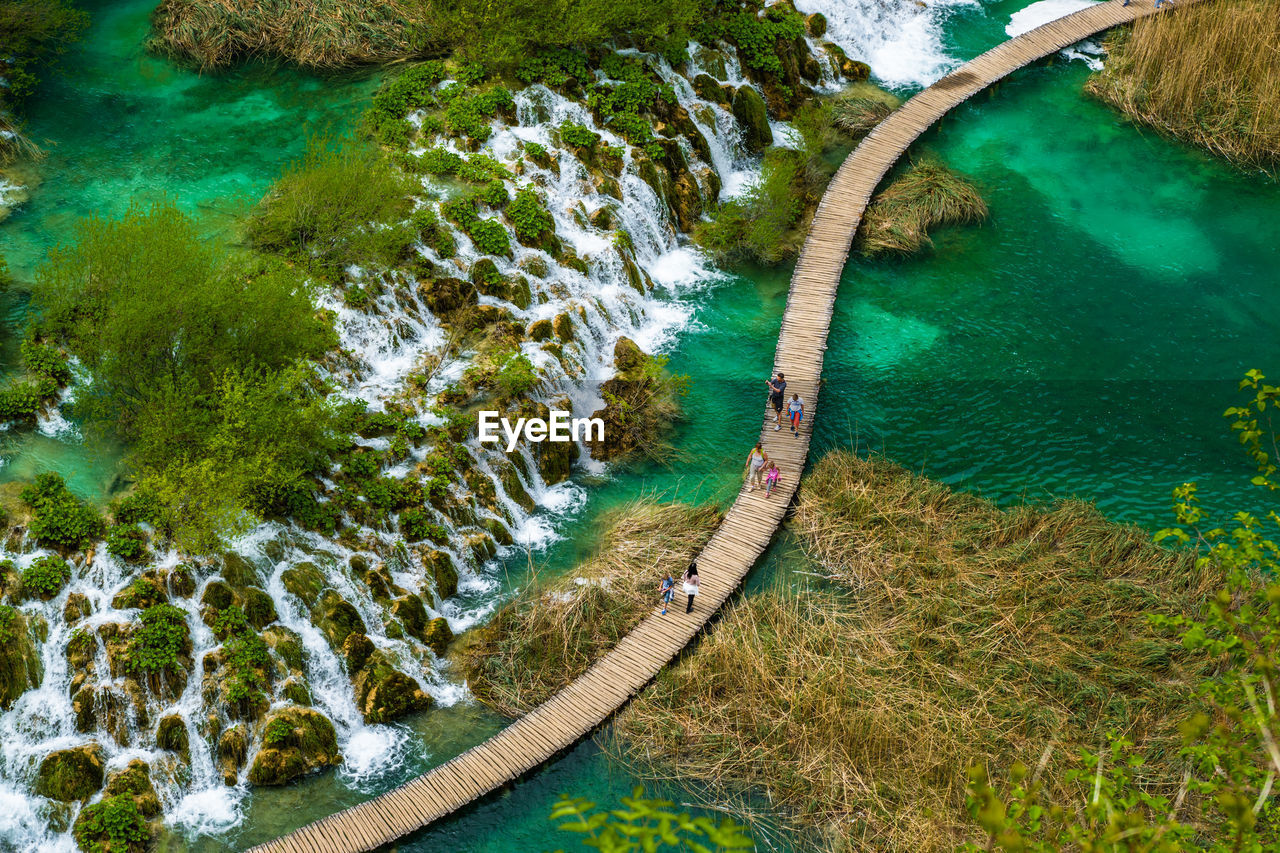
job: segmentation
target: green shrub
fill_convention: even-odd
[[[582,149],[592,150],[601,138],[599,134],[580,124],[566,121],[561,124],[558,129],[559,135],[563,144]]]
[[[796,187],[801,166],[799,152],[772,148],[766,155],[760,177],[742,197],[730,199],[719,206],[707,222],[699,223],[694,232],[695,241],[722,262],[748,260],[768,265],[777,264],[794,252],[796,240],[793,230],[803,211],[803,197]]]
[[[445,125],[451,134],[470,138],[479,141],[487,140],[492,133],[491,120],[501,111],[508,109],[514,105],[514,100],[509,90],[500,86],[474,94],[464,94],[465,84],[460,82],[446,87],[440,94],[441,100],[447,102],[445,110]]]
[[[365,125],[369,132],[386,144],[401,145],[407,142],[411,128],[406,119],[413,111],[434,107],[437,103],[432,89],[447,76],[443,63],[438,61],[429,61],[409,68],[399,75],[385,83],[373,97],[371,106],[364,116]]]
[[[526,85],[541,82],[553,88],[563,87],[571,80],[585,86],[594,80],[586,55],[578,50],[568,49],[551,49],[541,51],[523,61],[515,71],[516,78]]]
[[[464,161],[462,156],[443,147],[435,146],[425,150],[420,159],[421,169],[428,174],[439,176],[455,174]]]
[[[147,534],[135,524],[118,524],[108,529],[106,536],[107,550],[114,556],[127,561],[137,561],[145,555],[147,548]]]
[[[278,747],[286,745],[293,735],[293,729],[285,719],[278,717],[271,720],[267,725],[263,734],[263,745],[267,747]]]
[[[6,646],[17,639],[17,627],[20,613],[13,607],[8,605],[0,605],[0,645]]]
[[[468,195],[446,201],[441,207],[441,212],[471,238],[477,250],[484,254],[507,257],[511,255],[510,239],[506,230],[500,223],[494,220],[480,218],[475,208],[476,196]]]
[[[156,604],[143,611],[133,631],[126,656],[125,665],[128,670],[135,673],[158,673],[181,668],[180,657],[189,650],[189,631],[184,612],[175,606],[167,604]]]
[[[85,807],[75,822],[73,832],[80,849],[89,853],[142,853],[149,839],[148,823],[139,812],[134,797],[129,793],[121,793]]]
[[[52,65],[70,46],[79,40],[89,24],[88,14],[75,8],[69,0],[7,0],[0,4],[0,41],[5,55],[4,70],[5,85],[0,87],[0,104],[18,105],[36,89],[39,79],[36,70],[42,65]]]
[[[352,144],[333,146],[323,139],[312,139],[302,160],[294,162],[261,200],[248,219],[247,232],[251,245],[262,251],[278,253],[333,281],[340,277],[350,264],[390,266],[403,257],[412,236],[395,229],[380,229],[377,225],[400,222],[410,210],[409,189],[405,180],[378,151]]]
[[[536,244],[546,236],[554,234],[555,225],[553,217],[543,204],[536,191],[531,187],[525,187],[518,191],[506,209],[505,214],[520,241],[527,244]]]
[[[643,788],[636,786],[629,797],[621,797],[622,809],[597,812],[597,804],[585,798],[572,798],[562,794],[551,811],[550,820],[559,822],[557,829],[581,835],[582,846],[606,853],[626,853],[637,850],[657,852],[668,847],[674,850],[695,850],[704,853],[725,853],[729,851],[753,851],[758,848],[743,826],[727,818],[717,823],[706,817],[693,818],[687,812],[675,813],[672,801],[645,798]]]
[[[343,290],[343,302],[346,307],[358,310],[366,307],[371,303],[372,298],[368,290],[358,285],[350,284]]]
[[[448,531],[441,525],[434,522],[426,509],[416,507],[404,510],[400,515],[400,528],[402,533],[408,541],[419,541],[423,539],[429,539],[436,542],[446,541],[448,537]]]
[[[14,381],[0,389],[0,420],[11,421],[16,420],[33,421],[42,406],[44,395],[43,390],[36,382],[22,381]]]
[[[51,471],[39,475],[21,491],[20,497],[34,512],[28,531],[42,544],[73,549],[83,548],[100,537],[103,531],[103,523],[96,510],[73,495],[67,488],[61,476]]]
[[[67,357],[57,347],[28,338],[23,341],[20,347],[20,351],[23,363],[28,372],[54,380],[59,385],[64,384],[72,377]]]
[[[790,40],[803,37],[805,30],[803,16],[791,9],[786,9],[774,6],[767,10],[762,17],[747,9],[724,17],[711,19],[704,23],[697,33],[699,40],[713,41],[717,38],[724,38],[736,45],[744,65],[760,72],[781,76],[783,68],[778,52],[779,40]]]
[[[349,455],[341,467],[341,473],[348,478],[358,481],[375,477],[381,469],[382,456],[379,452],[361,448]]]
[[[140,491],[135,491],[130,494],[118,499],[113,503],[111,511],[116,523],[124,525],[135,525],[139,523],[145,523],[156,525],[159,521],[161,507],[153,494]]]
[[[509,358],[495,374],[492,381],[495,390],[502,399],[514,399],[522,396],[539,384],[540,378],[530,359],[521,352]]]

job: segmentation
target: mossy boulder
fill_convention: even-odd
[[[150,777],[150,768],[143,760],[133,759],[124,769],[111,774],[106,783],[104,797],[112,797],[126,795],[133,798],[138,811],[143,817],[156,817],[162,809]]]
[[[535,445],[535,457],[540,475],[548,485],[554,485],[569,478],[573,465],[581,452],[576,442],[543,442]]]
[[[285,589],[306,604],[310,604],[316,601],[327,585],[324,575],[314,563],[308,562],[302,562],[290,567],[282,572],[281,579]]]
[[[133,698],[109,687],[88,685],[79,688],[72,696],[72,710],[75,717],[77,731],[88,734],[101,730],[106,731],[119,746],[128,745],[130,737],[130,727],[136,703]],[[129,681],[127,685],[137,689],[137,681]]]
[[[420,598],[415,595],[407,595],[395,600],[392,604],[390,610],[391,616],[400,622],[406,633],[421,640],[425,633],[429,620],[427,612]]]
[[[614,359],[614,367],[617,373],[625,378],[632,378],[650,362],[650,357],[632,340],[624,336],[615,343],[613,355]]]
[[[102,788],[105,777],[105,762],[101,747],[95,743],[49,753],[42,761],[38,770],[35,788],[37,794],[50,799],[67,802],[87,799]]]
[[[555,336],[563,343],[567,343],[576,340],[576,335],[570,315],[566,311],[555,316],[552,322]]]
[[[7,605],[0,605],[0,710],[8,710],[24,692],[39,685],[43,677],[42,660],[33,637],[29,619],[23,611]]]
[[[765,148],[773,144],[773,135],[764,101],[760,94],[751,86],[744,85],[738,88],[732,100],[732,112],[742,130],[743,145],[749,153],[759,153]]]
[[[416,551],[421,562],[426,575],[432,580],[435,592],[440,600],[450,597],[457,593],[459,579],[457,571],[452,559],[448,553],[426,546],[421,546]]]
[[[255,587],[244,587],[242,594],[242,608],[248,622],[256,629],[261,629],[276,621],[278,617],[274,601],[265,591]]]
[[[127,793],[121,793],[85,807],[77,817],[72,830],[78,846],[82,850],[97,853],[142,853],[151,845],[152,833],[145,816],[138,809],[137,798]]]
[[[526,336],[531,340],[537,342],[542,342],[550,339],[554,332],[552,322],[548,319],[543,318],[535,321],[529,325],[526,331]]]
[[[63,611],[63,619],[68,625],[72,625],[88,616],[92,613],[92,606],[88,598],[83,594],[73,592],[68,595]]]
[[[262,638],[269,648],[273,650],[287,669],[293,672],[301,672],[304,667],[306,652],[300,636],[295,632],[279,624],[268,627],[262,631]]]
[[[424,644],[430,648],[439,656],[443,656],[449,644],[453,640],[454,635],[447,621],[442,617],[438,617],[429,622],[421,638]]]
[[[419,283],[419,295],[436,316],[447,316],[466,308],[477,304],[478,293],[474,284],[464,279],[449,277],[444,277]]]
[[[728,106],[731,101],[721,84],[714,78],[707,74],[698,74],[691,83],[695,92],[703,100]]]
[[[214,580],[207,584],[201,598],[202,607],[217,611],[227,609],[235,603],[235,593],[228,584],[222,581]]]
[[[240,554],[233,552],[228,552],[223,557],[223,563],[221,574],[228,584],[237,589],[242,589],[249,586],[259,586],[262,582],[261,574],[255,566]]]
[[[156,744],[158,748],[176,753],[185,759],[189,759],[189,733],[185,722],[181,716],[176,714],[171,714],[160,719],[156,732]]]
[[[191,566],[186,564],[182,564],[175,567],[168,572],[166,578],[166,585],[172,595],[181,598],[188,598],[194,594],[197,587],[194,573]]]
[[[325,635],[334,649],[340,649],[347,637],[353,633],[366,633],[366,626],[357,609],[333,589],[325,590],[312,613],[312,621]]]
[[[219,737],[217,746],[218,768],[225,785],[232,786],[237,784],[239,771],[244,765],[247,758],[249,742],[247,730],[243,724],[238,724],[228,729]]]
[[[805,27],[809,36],[813,38],[820,38],[826,34],[828,26],[827,18],[821,13],[813,13],[805,16]]]
[[[374,649],[367,657],[363,666],[352,678],[357,707],[368,724],[389,722],[409,714],[425,710],[433,703],[413,679],[396,669],[380,650]]]
[[[165,579],[159,572],[146,572],[136,578],[112,598],[113,609],[142,609],[168,602],[168,597]]]
[[[280,689],[280,696],[300,706],[310,706],[313,701],[312,693],[306,683],[299,678],[290,678],[283,683]]]
[[[502,460],[491,462],[491,467],[495,469],[503,489],[509,499],[513,501],[526,512],[533,512],[536,506],[535,502],[521,482],[515,466],[510,461]]]
[[[287,784],[302,776],[325,767],[338,765],[341,760],[333,724],[325,715],[311,708],[289,707],[276,712],[266,719],[262,732],[262,745],[248,774],[249,782],[256,786],[275,786]]]
[[[827,54],[834,68],[846,79],[854,81],[866,81],[870,76],[870,67],[865,63],[849,59],[841,47],[831,43],[823,43],[823,49]]]

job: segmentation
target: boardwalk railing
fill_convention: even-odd
[[[277,840],[253,848],[254,853],[355,853],[372,850],[421,828],[529,772],[591,732],[648,683],[694,637],[743,580],[770,541],[796,491],[808,453],[812,417],[807,417],[799,439],[787,429],[775,433],[768,411],[760,434],[769,455],[782,469],[779,492],[767,500],[761,492],[742,492],[698,558],[702,588],[692,615],[674,606],[667,616],[651,615],[573,683],[490,739],[396,789],[305,826]],[[1151,0],[1134,0],[1128,7],[1111,0],[1055,20],[993,48],[914,96],[873,130],[842,164],[820,203],[794,272],[773,369],[786,373],[787,389],[805,399],[807,413],[815,413],[828,330],[839,282],[860,218],[877,185],[910,144],[948,111],[1016,69],[1100,32],[1153,12]]]

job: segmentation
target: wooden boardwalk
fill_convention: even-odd
[[[692,639],[735,590],[771,540],[798,485],[806,460],[831,316],[840,278],[862,214],[879,182],[911,143],[949,110],[1015,70],[1099,32],[1153,12],[1151,0],[1134,0],[1127,8],[1113,0],[1053,21],[986,52],[913,97],[869,134],[839,169],[820,203],[792,279],[773,370],[785,372],[788,393],[797,392],[806,402],[806,423],[799,439],[787,429],[776,433],[767,417],[760,434],[766,450],[782,469],[779,493],[766,500],[761,492],[742,492],[698,558],[702,592],[691,615],[685,615],[679,596],[667,616],[650,615],[587,672],[555,696],[490,739],[399,788],[305,826],[284,837],[252,849],[258,853],[357,853],[376,849],[429,824],[533,770],[595,729],[656,676]],[[760,376],[761,398],[767,393]]]

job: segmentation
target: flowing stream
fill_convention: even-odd
[[[920,145],[978,183],[992,210],[986,225],[937,233],[933,250],[906,261],[849,263],[833,325],[814,449],[857,444],[953,484],[1003,501],[1081,495],[1119,518],[1154,528],[1167,523],[1169,488],[1192,478],[1226,508],[1251,504],[1247,470],[1219,412],[1235,401],[1235,381],[1248,367],[1271,368],[1279,358],[1280,187],[1138,130],[1080,94],[1088,66],[1064,59],[1027,71],[944,120]],[[589,263],[590,275],[560,268],[530,279],[536,298],[520,320],[550,319],[570,306],[579,346],[570,365],[543,363],[580,413],[596,405],[592,381],[607,377],[614,340],[626,334],[693,379],[672,467],[583,468],[571,482],[549,487],[526,470],[521,481],[540,507],[528,514],[504,495],[499,518],[517,543],[500,561],[463,560],[459,595],[436,606],[458,631],[478,622],[523,580],[531,552],[543,571],[564,571],[591,549],[596,519],[610,507],[642,494],[693,500],[730,501],[751,439],[786,297],[789,269],[717,272],[672,231],[657,195],[632,173],[623,177],[621,205],[595,191],[577,161],[564,154],[556,170],[530,170],[547,195],[559,234]],[[304,145],[304,129],[348,128],[377,82],[372,76],[323,80],[263,67],[202,79],[146,55],[139,46],[151,0],[91,4],[95,26],[63,76],[46,83],[29,122],[35,137],[56,141],[31,200],[0,226],[0,249],[19,272],[30,273],[46,246],[67,237],[77,216],[118,214],[130,200],[167,197],[224,229]],[[336,543],[266,525],[235,544],[258,570],[284,624],[302,639],[314,701],[335,723],[346,760],[339,769],[278,790],[223,785],[208,744],[193,728],[200,712],[201,652],[217,644],[188,599],[197,667],[180,697],[149,711],[180,714],[192,724],[190,779],[159,788],[174,834],[166,849],[238,850],[387,789],[481,741],[504,723],[474,703],[443,664],[420,680],[438,706],[398,724],[364,725],[340,661],[280,579],[284,568],[303,559],[319,563],[371,626],[381,625],[375,601],[340,570],[352,553]],[[872,67],[876,80],[904,95],[1043,16],[1071,11],[1069,1],[942,2],[801,0],[801,11],[827,14],[832,39]],[[44,682],[0,718],[0,849],[73,849],[25,787],[38,757],[86,739],[72,725],[62,605],[70,591],[94,600],[93,624],[129,618],[109,603],[127,577],[116,562],[100,554],[53,603],[31,605],[48,619]],[[612,801],[635,783],[588,741],[515,790],[408,840],[400,849],[498,851],[563,847],[544,816],[561,791]],[[378,404],[443,334],[429,312],[388,295],[374,312],[355,312],[335,303],[344,345],[359,355],[348,376],[351,393]],[[33,434],[6,436],[0,479],[22,480],[41,470],[58,469],[81,495],[102,498],[117,474],[115,449],[86,443],[72,425],[54,419]],[[580,106],[536,86],[518,95],[517,124],[499,131],[484,147],[499,160],[525,141],[549,143],[547,128],[566,118],[595,126]],[[737,149],[731,115],[698,99],[667,69],[712,149],[709,159],[730,195],[749,183],[755,165]],[[611,203],[653,285],[637,293],[606,237],[584,220]],[[107,749],[113,769],[136,757],[164,764],[130,729]],[[21,293],[4,303],[10,339],[0,353],[12,365],[26,308]],[[771,551],[752,583],[788,571],[786,539]],[[387,653],[415,660],[422,650],[374,631],[370,638]],[[440,369],[438,384],[461,374],[461,359]],[[521,249],[506,272],[534,252]],[[722,80],[742,75],[731,61]]]

